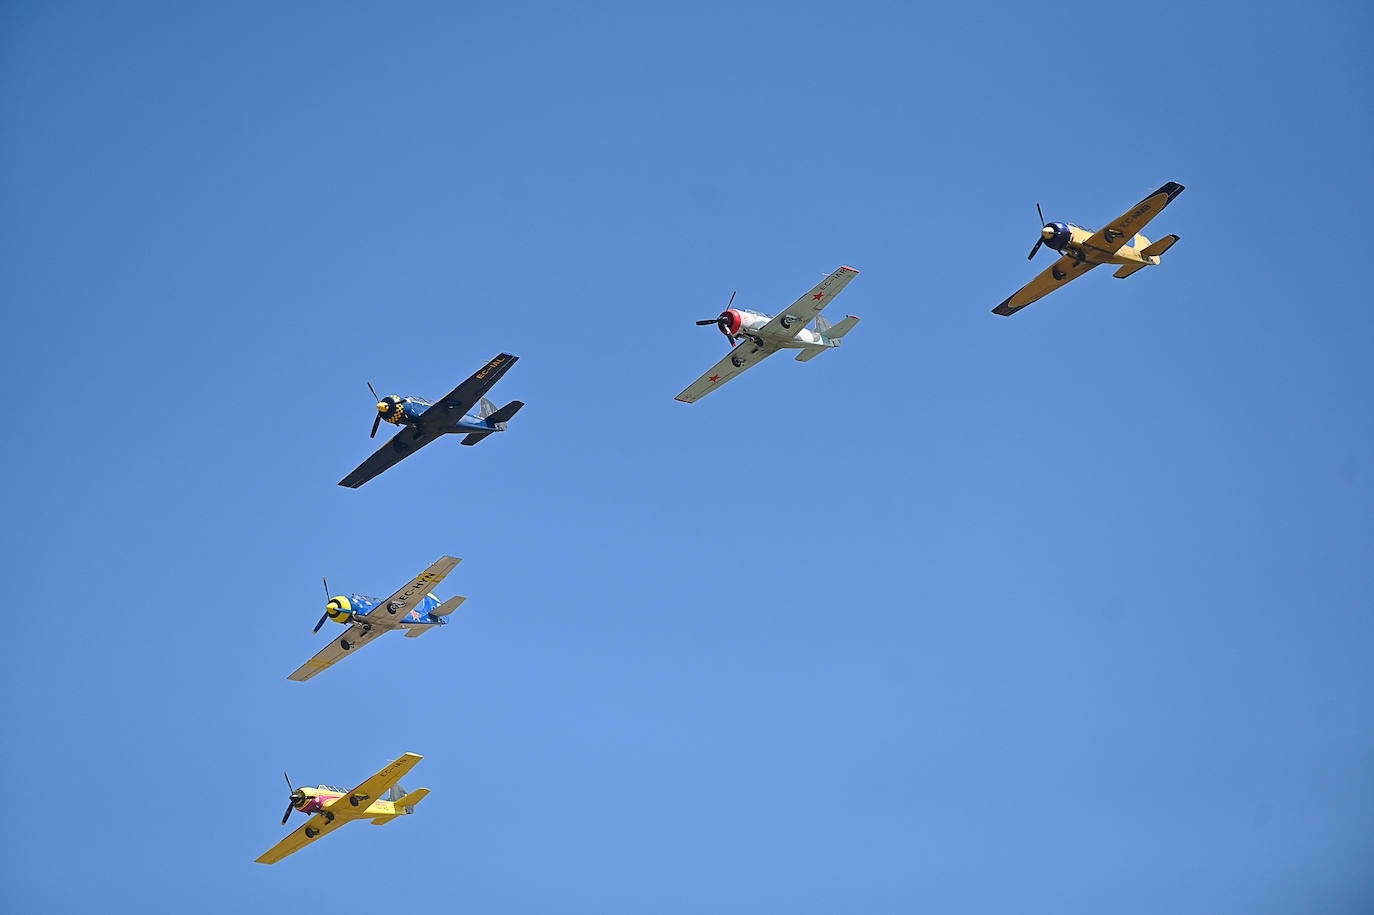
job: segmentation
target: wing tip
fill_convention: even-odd
[[[856,268],[846,265],[842,265],[839,269],[842,271],[848,271],[852,273],[856,274],[860,271]]]
[[[1162,194],[1167,195],[1166,205],[1171,202],[1186,189],[1184,185],[1171,180],[1167,182],[1149,196],[1152,197]]]
[[[688,403],[686,404],[694,403],[694,400],[688,399],[680,395],[679,395],[674,398],[676,402]]]
[[[1009,307],[1010,298],[992,309],[992,313],[1002,316],[1011,316],[1025,306],[1015,307]]]

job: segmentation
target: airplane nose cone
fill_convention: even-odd
[[[381,401],[376,404],[377,412],[384,414],[388,412],[391,406],[385,401]]]
[[[1052,240],[1056,233],[1056,230],[1054,226],[1048,224],[1042,227],[1041,234],[1042,238],[1047,241]]]

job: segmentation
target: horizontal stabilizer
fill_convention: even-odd
[[[493,432],[475,432],[467,435],[461,441],[461,445],[475,445]]]
[[[831,340],[838,340],[855,327],[860,320],[857,316],[849,315],[834,325],[828,328],[824,331],[824,335]]]
[[[807,362],[824,352],[831,347],[817,345],[813,346],[808,346],[800,352],[795,358],[797,362]]]
[[[1157,256],[1161,255],[1180,239],[1177,234],[1170,234],[1154,242],[1144,249],[1139,252],[1142,256]]]
[[[1121,267],[1113,275],[1117,278],[1125,278],[1148,265],[1141,263],[1132,263]]]
[[[395,803],[398,810],[403,810],[408,814],[413,812],[413,808],[417,805],[430,793],[429,789],[421,788],[407,794]]]
[[[496,423],[507,422],[525,405],[522,401],[512,401],[489,415],[485,417],[489,422]]]
[[[456,596],[445,601],[432,611],[431,615],[438,617],[446,616],[455,610],[466,600],[466,596]]]

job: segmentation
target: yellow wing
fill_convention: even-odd
[[[1126,213],[1109,223],[1083,243],[1082,248],[1091,252],[1090,257],[1111,257],[1138,233],[1176,197],[1185,189],[1183,185],[1170,181],[1146,197]]]
[[[1009,316],[1025,306],[1034,302],[1063,285],[1091,270],[1095,264],[1063,255],[1050,267],[992,310],[996,315]]]
[[[382,798],[386,791],[408,773],[422,758],[420,754],[406,753],[399,758],[365,781],[335,803],[336,808],[348,805],[350,814],[361,816],[371,802]]]
[[[303,825],[284,838],[266,852],[256,859],[256,863],[272,864],[292,854],[322,835],[331,832],[349,820],[344,817],[335,817],[332,821],[322,814],[316,814]]]

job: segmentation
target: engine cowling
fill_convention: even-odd
[[[396,395],[389,395],[375,404],[379,414],[384,421],[393,424],[399,424],[404,421],[405,415],[404,403],[402,398]]]
[[[330,598],[326,606],[326,612],[329,619],[340,624],[348,624],[353,614],[353,607],[351,601],[346,597],[341,595]]]
[[[731,338],[738,334],[743,325],[743,316],[739,311],[732,309],[726,309],[719,316],[717,320],[717,324],[723,334]]]
[[[1072,241],[1072,233],[1070,227],[1063,223],[1047,223],[1042,227],[1041,236],[1044,245],[1053,250],[1060,251]]]

